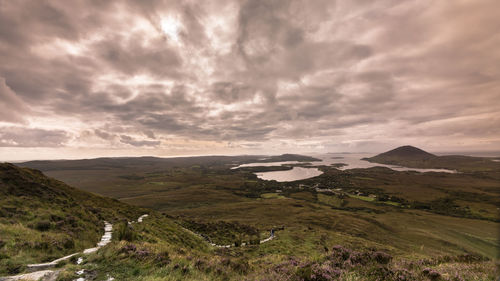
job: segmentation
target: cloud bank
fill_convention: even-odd
[[[412,144],[431,150],[494,150],[500,147],[500,43],[500,20],[493,0],[460,0],[451,2],[382,0],[378,1],[314,1],[296,0],[208,1],[196,3],[191,1],[27,1],[0,1],[0,153],[20,147],[41,148],[51,147],[55,156],[63,158],[70,149],[99,152],[114,151],[116,155],[152,154],[157,155],[230,153],[265,153],[282,151],[381,151],[397,145]]]

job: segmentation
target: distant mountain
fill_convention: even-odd
[[[151,169],[163,169],[171,167],[187,167],[195,165],[199,165],[212,166],[217,165],[221,167],[227,167],[228,164],[238,164],[258,162],[271,162],[294,161],[302,162],[313,161],[322,161],[313,157],[295,154],[284,154],[275,156],[255,155],[225,156],[208,156],[176,157],[165,158],[155,157],[127,157],[105,158],[84,159],[74,160],[38,160],[19,163],[18,166],[27,167],[40,170],[44,172],[53,171],[70,171],[85,170],[104,171],[142,168]],[[65,182],[72,183],[63,179]]]
[[[382,161],[385,163],[391,162],[391,164],[398,164],[399,161],[423,161],[431,159],[435,159],[437,156],[415,147],[408,145],[402,146],[397,148],[377,155],[373,157],[369,158],[373,162],[382,163],[378,161]]]
[[[427,152],[414,146],[406,145],[377,155],[373,157],[362,159],[370,162],[391,165],[397,165],[414,168],[447,169],[456,170],[466,172],[483,170],[500,170],[500,163],[492,161],[490,158],[455,155],[437,156]]]

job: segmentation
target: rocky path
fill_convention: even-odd
[[[222,248],[228,248],[235,247],[235,245],[234,244],[224,245],[219,245],[214,243],[210,243],[210,245],[215,247]],[[261,244],[265,243],[274,239],[276,237],[273,235],[265,239],[259,241],[259,244]],[[244,242],[242,242],[240,246],[242,247],[251,244]]]
[[[97,244],[97,247],[84,250],[82,253],[87,254],[95,252],[100,248],[110,243],[111,242],[112,234],[112,225],[105,222],[105,233],[102,237],[101,241]],[[79,276],[82,276],[73,281],[84,281],[88,280],[84,277],[86,273],[84,269],[79,270],[75,273]],[[137,222],[133,221],[127,223],[131,225],[135,223],[142,223],[144,219],[145,218],[149,216],[148,214],[144,214],[138,218]],[[82,264],[83,260],[84,259],[80,258],[77,260],[77,264]],[[113,277],[109,276],[108,275],[107,281],[113,281],[114,279]]]
[[[89,254],[95,252],[100,249],[100,248],[105,246],[111,242],[112,234],[112,224],[111,224],[106,221],[104,221],[105,225],[105,229],[104,227],[105,232],[101,239],[101,240],[97,245],[97,246],[93,248],[86,249],[82,252],[85,254]]]
[[[71,254],[47,263],[31,264],[27,264],[27,270],[33,272],[14,276],[0,277],[0,281],[55,281],[59,274],[60,270],[48,270],[48,268],[52,268],[62,261],[67,260],[76,255],[82,254],[88,254],[96,252],[101,248],[105,246],[111,242],[113,227],[111,223],[104,221],[105,226],[104,229],[104,233],[96,247],[86,249],[81,252]],[[219,245],[208,241],[212,247],[227,248],[235,247],[235,245]],[[146,214],[139,217],[137,221],[128,222],[128,224],[141,223],[149,215]],[[259,241],[260,245],[272,240],[276,237],[272,235],[267,238]],[[184,229],[207,240],[207,238],[184,227]],[[85,275],[85,270],[83,269],[76,272],[77,274],[81,276]],[[81,264],[83,261],[82,256],[77,260],[77,264]],[[85,277],[80,277],[74,281],[85,281]],[[249,245],[249,243],[243,242],[241,246]],[[114,280],[114,277],[109,277],[108,280]]]
[[[112,225],[106,221],[104,221],[105,226],[104,229],[105,232],[97,246],[92,248],[85,249],[82,254],[89,254],[95,252],[100,248],[106,245],[111,242],[112,232]],[[47,263],[31,264],[27,264],[27,271],[38,271],[46,269],[55,267],[58,263],[62,261],[67,260],[76,255],[80,254],[80,252],[74,253],[52,261]]]
[[[36,272],[28,273],[14,276],[4,277],[0,277],[0,281],[17,281],[24,280],[22,281],[30,280],[28,281],[35,280],[54,281],[56,280],[59,273],[59,271],[49,270],[42,270]]]
[[[185,228],[181,226],[183,229],[193,234],[202,238],[208,242],[211,246],[219,248],[228,248],[235,247],[235,245],[234,244],[224,245],[219,245],[211,242],[207,237],[200,234],[192,231],[192,230]],[[274,239],[276,237],[273,235],[271,235],[267,238],[259,241],[259,244],[262,244],[270,241]],[[240,246],[242,247],[245,246],[250,245],[250,243],[244,242],[242,242]]]
[[[111,242],[112,237],[112,233],[113,227],[111,223],[104,221],[105,226],[104,229],[104,233],[96,247],[86,249],[82,252],[74,253],[52,261],[51,262],[35,264],[27,264],[27,271],[32,271],[29,273],[13,276],[4,277],[0,277],[0,281],[16,281],[20,280],[29,281],[36,280],[51,281],[55,281],[59,274],[60,270],[47,270],[56,266],[59,262],[67,260],[76,255],[82,254],[88,254],[96,252],[101,248],[105,246]],[[142,222],[148,215],[146,214],[139,217],[137,222]],[[82,258],[78,258],[77,264],[80,264],[83,260]],[[86,279],[80,278],[76,280],[80,281],[84,280]],[[82,275],[84,272],[82,269],[81,273]],[[130,224],[136,222],[128,222]]]

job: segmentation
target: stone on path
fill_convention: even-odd
[[[58,269],[57,271],[51,270],[42,270],[44,271],[40,271],[29,273],[14,276],[4,277],[0,277],[0,281],[16,281],[20,280],[27,281],[55,281],[60,272]]]

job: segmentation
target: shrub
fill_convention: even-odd
[[[35,225],[35,229],[41,231],[46,231],[50,229],[51,227],[51,222],[47,220],[41,220],[43,221],[38,221]]]
[[[371,279],[383,281],[387,280],[391,280],[392,272],[391,270],[384,266],[375,266],[368,269],[367,276],[371,277]]]
[[[392,258],[393,257],[388,254],[380,251],[376,251],[378,252],[373,253],[373,257],[377,262],[381,264],[385,264],[389,263],[392,259]]]
[[[71,257],[70,257],[69,261],[73,264],[75,264],[77,261],[79,257],[77,256],[79,255],[75,255]]]
[[[117,237],[119,240],[123,240],[131,242],[137,239],[137,234],[132,227],[125,222],[126,223],[122,223],[118,226]]]
[[[63,260],[61,261],[56,264],[56,268],[60,268],[68,264],[68,260]]]
[[[348,249],[340,245],[337,245],[332,247],[332,252],[331,256],[334,257],[339,257],[343,260],[345,261],[346,260],[350,257],[351,253],[352,252]]]
[[[158,266],[164,266],[170,263],[171,261],[170,256],[169,258],[169,253],[165,251],[164,251],[157,254],[155,260]]]
[[[137,248],[134,244],[128,244],[126,245],[120,249],[120,252],[124,253],[131,254],[136,252]]]
[[[14,262],[9,260],[6,264],[6,270],[8,274],[17,274],[24,270],[24,265],[20,263]]]
[[[406,269],[400,269],[393,272],[393,280],[398,281],[409,281],[417,279],[412,275],[412,273]]]
[[[147,250],[137,250],[135,254],[137,258],[141,259],[145,259],[149,257],[151,254],[151,252]]]
[[[312,269],[310,264],[306,264],[298,267],[295,274],[298,278],[299,276],[299,280],[311,280],[310,278],[312,274]]]
[[[197,259],[194,264],[194,267],[199,270],[203,270],[205,268],[206,264],[203,260],[199,259]]]
[[[250,267],[248,262],[246,259],[242,259],[234,262],[231,262],[230,266],[233,270],[242,274],[246,274],[249,271]]]
[[[66,249],[70,249],[74,248],[75,245],[73,240],[69,238],[66,238],[63,242],[63,247]]]
[[[181,272],[185,275],[186,274],[189,272],[189,267],[186,265],[185,264],[182,268]]]
[[[312,276],[310,276],[310,280],[323,281],[337,280],[339,278],[342,273],[343,272],[339,269],[334,268],[325,264],[322,265],[316,264],[312,266]]]
[[[430,278],[428,279],[435,280],[439,280],[441,276],[442,275],[438,272],[434,270],[429,268],[426,268],[422,270],[423,274]]]
[[[249,241],[249,244],[252,245],[259,245],[260,243],[260,239],[258,238],[254,239],[253,239]]]

